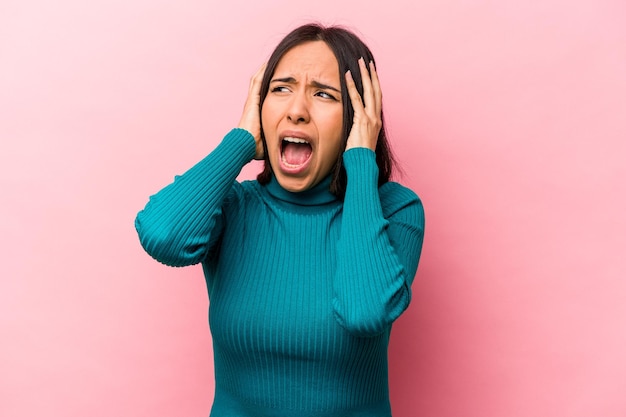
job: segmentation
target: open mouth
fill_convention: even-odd
[[[312,153],[312,148],[308,141],[301,138],[290,137],[286,137],[282,140],[281,147],[281,161],[284,166],[288,168],[295,169],[304,166],[310,158]]]

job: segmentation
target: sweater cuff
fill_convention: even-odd
[[[233,151],[234,155],[240,154],[239,155],[242,161],[246,163],[250,161],[254,158],[256,151],[256,143],[252,134],[247,130],[240,128],[234,128],[226,135],[222,141],[223,145]]]
[[[374,185],[378,183],[378,167],[376,161],[376,153],[370,149],[362,147],[348,149],[343,154],[343,161],[349,181],[350,180],[358,179],[359,183],[362,179],[367,182],[373,180]]]

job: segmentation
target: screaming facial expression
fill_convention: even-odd
[[[330,173],[340,155],[342,148],[343,107],[341,95],[338,63],[331,49],[322,41],[311,41],[294,47],[284,54],[279,62],[271,79],[268,92],[261,111],[262,124],[270,163],[277,180],[284,189],[293,192],[304,191],[316,185]]]

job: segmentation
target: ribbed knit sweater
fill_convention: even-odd
[[[209,294],[209,321],[214,349],[215,395],[211,417],[338,417],[387,417],[391,415],[388,390],[387,350],[392,322],[408,307],[423,240],[424,214],[420,200],[412,191],[392,181],[378,187],[378,170],[373,151],[363,148],[354,148],[342,154],[348,180],[343,202],[329,192],[330,176],[309,190],[297,193],[285,191],[275,179],[265,186],[253,181],[236,182],[236,176],[255,154],[255,141],[247,131],[234,128],[208,156],[151,198],[136,219],[136,227],[145,250],[157,260],[173,267],[202,263]]]

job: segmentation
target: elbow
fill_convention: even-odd
[[[388,330],[396,319],[406,310],[410,302],[411,294],[409,289],[405,287],[388,298],[385,302],[375,303],[364,303],[360,305],[348,305],[342,302],[337,298],[333,299],[334,315],[339,325],[352,335],[356,337],[375,337]]]
[[[139,213],[135,221],[135,227],[141,244],[144,250],[153,258],[159,262],[166,265],[176,267],[181,267],[195,264],[201,261],[201,251],[197,244],[195,248],[188,244],[184,246],[180,239],[173,233],[172,228],[168,227],[165,223],[152,224],[142,218],[142,213]]]

